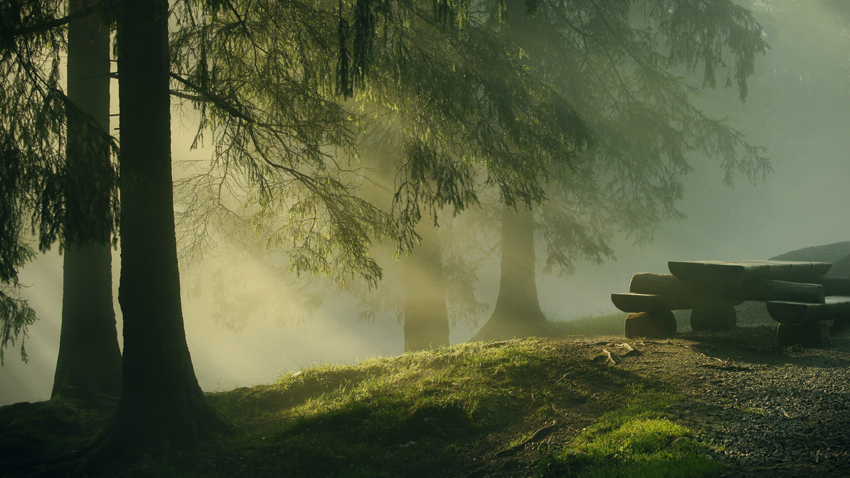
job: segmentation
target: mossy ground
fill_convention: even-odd
[[[316,366],[280,378],[276,383],[208,395],[211,402],[236,425],[236,433],[214,439],[193,452],[153,458],[124,469],[125,476],[236,477],[366,477],[547,476],[717,476],[723,470],[704,455],[705,448],[688,429],[666,420],[664,409],[682,396],[665,382],[610,366],[597,359],[598,347],[591,343],[553,339],[529,339],[490,343],[471,343],[392,358],[368,359],[357,365]],[[68,425],[49,423],[23,425],[10,406],[0,410],[1,442],[5,448],[21,442],[32,444],[0,469],[23,469],[33,461],[20,456],[38,454],[37,460],[54,460],[96,435],[106,422],[107,412],[81,411],[71,402],[56,400],[32,405],[47,415],[68,416]]]

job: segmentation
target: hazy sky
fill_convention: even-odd
[[[694,158],[694,170],[685,180],[685,199],[679,207],[689,218],[681,223],[661,225],[653,244],[635,249],[623,238],[614,241],[618,261],[599,266],[580,263],[575,274],[565,279],[537,276],[541,305],[545,313],[564,320],[614,310],[609,298],[611,292],[626,292],[631,275],[637,272],[666,272],[667,260],[706,260],[765,259],[793,249],[850,240],[850,222],[838,208],[850,203],[850,134],[846,134],[850,110],[850,20],[837,18],[833,12],[816,6],[817,2],[756,2],[756,12],[773,50],[758,59],[748,101],[741,106],[733,89],[708,93],[698,102],[711,117],[729,117],[729,123],[746,134],[751,143],[766,146],[775,171],[754,185],[739,177],[733,190],[722,185],[722,173],[716,162]],[[196,298],[183,297],[187,336],[198,378],[204,391],[271,382],[280,374],[319,362],[349,362],[375,355],[397,355],[403,351],[403,332],[395,316],[381,317],[372,324],[357,322],[356,301],[346,298],[331,300],[309,321],[282,324],[269,312],[249,318],[240,333],[214,325],[209,306],[211,292],[207,289]],[[54,252],[39,258],[21,273],[22,282],[30,286],[23,293],[42,320],[31,327],[26,343],[31,362],[22,365],[14,348],[6,350],[5,366],[0,369],[0,404],[49,398],[58,345],[61,304],[61,258]],[[493,304],[498,292],[497,258],[482,270],[478,299]],[[287,292],[263,286],[263,272],[255,272],[253,284],[276,304],[285,303]],[[185,129],[177,128],[174,149],[175,160],[187,157]],[[475,331],[462,326],[452,331],[452,343],[467,340]],[[246,262],[247,274],[263,269]],[[786,11],[770,11],[764,5],[783,6]]]

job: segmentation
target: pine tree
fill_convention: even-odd
[[[69,23],[67,35],[68,48],[67,89],[68,100],[76,106],[80,114],[69,114],[67,120],[65,202],[63,295],[62,300],[62,326],[52,396],[85,395],[101,394],[117,397],[121,390],[121,355],[118,343],[112,293],[112,223],[92,223],[100,218],[108,217],[114,206],[113,173],[108,143],[88,140],[108,135],[110,104],[110,35],[101,15],[92,14]],[[90,1],[69,0],[68,11],[72,14],[95,5]],[[96,180],[107,177],[106,182]]]
[[[535,210],[538,234],[546,242],[545,270],[571,271],[576,260],[583,258],[599,263],[614,256],[608,240],[617,232],[624,232],[640,243],[650,240],[660,221],[682,218],[674,206],[684,196],[680,178],[690,171],[689,155],[696,153],[719,159],[729,185],[737,172],[753,179],[771,169],[760,148],[745,143],[742,134],[720,121],[709,118],[691,104],[689,98],[699,92],[678,75],[676,70],[693,74],[701,66],[703,88],[714,88],[721,69],[725,67],[727,86],[736,86],[742,101],[747,97],[747,78],[752,74],[755,55],[766,50],[760,27],[748,11],[728,1],[678,2],[651,0],[540,2],[528,3],[515,0],[491,6],[492,16],[506,19],[505,24],[492,23],[526,52],[529,67],[570,99],[595,136],[597,144],[580,155],[569,172],[549,182],[547,202]],[[515,310],[497,307],[490,320],[473,339],[490,340],[544,333],[536,292],[503,281],[498,303],[515,303],[510,297],[523,297]],[[502,270],[503,276],[515,276],[533,268],[528,253],[506,263],[523,265]],[[503,241],[502,258],[517,254]],[[525,242],[533,242],[533,235],[527,233]]]

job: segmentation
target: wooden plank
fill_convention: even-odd
[[[781,281],[777,280],[765,280],[750,284],[748,283],[739,284],[731,290],[730,296],[748,301],[784,301],[820,304],[825,303],[825,288],[822,284]]]
[[[824,304],[809,304],[796,302],[780,301],[771,301],[767,302],[767,309],[772,318],[778,322],[788,324],[803,324],[816,321],[842,319],[846,320],[850,315],[850,296],[827,296]]]
[[[733,262],[711,261],[670,261],[667,266],[672,275],[680,279],[685,280],[708,283],[719,283],[748,282],[768,279],[795,282],[809,282],[816,278],[824,275],[831,268],[831,263],[821,262],[773,261],[737,261]]]
[[[698,297],[703,298],[710,298],[718,296],[722,291],[715,290],[718,288],[694,282],[683,280],[668,274],[638,273],[633,275],[629,287],[629,291],[633,293],[663,295],[673,297],[694,298]]]
[[[825,295],[823,286],[815,284],[770,280],[765,280],[753,282],[736,282],[727,284],[717,283],[712,284],[681,280],[671,275],[663,274],[639,273],[633,276],[630,285],[630,292],[642,294],[652,294],[694,302],[704,302],[714,300],[731,301],[737,305],[745,301],[785,301],[815,303],[823,303]]]
[[[654,312],[674,310],[684,310],[703,307],[719,302],[714,299],[709,300],[690,297],[685,297],[665,296],[654,294],[626,293],[615,293],[611,295],[612,303],[620,310],[624,312]],[[728,304],[732,305],[733,303],[725,301],[720,301],[720,303]]]

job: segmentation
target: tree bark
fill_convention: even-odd
[[[404,331],[405,351],[416,351],[450,345],[448,316],[442,266],[441,247],[436,227],[425,225],[418,231],[423,241],[405,260],[405,283],[406,289],[404,307]]]
[[[121,180],[121,273],[119,295],[124,321],[123,383],[121,396],[110,428],[107,449],[124,454],[138,454],[158,450],[178,449],[197,441],[223,425],[223,421],[207,402],[197,382],[186,340],[182,314],[174,222],[171,165],[168,28],[168,4],[166,0],[124,1],[119,3],[117,28],[121,126],[120,176]]]
[[[109,31],[101,26],[96,16],[91,14],[68,24],[67,95],[80,111],[90,117],[88,121],[77,114],[68,114],[66,209],[62,322],[59,351],[51,396],[104,394],[117,397],[121,390],[121,353],[118,344],[112,292],[110,233],[110,224],[90,224],[98,221],[105,222],[103,212],[109,210],[111,187],[98,180],[97,171],[110,171],[109,150],[91,128],[96,125],[105,134],[109,126],[110,48]],[[72,15],[91,6],[91,0],[69,0],[69,10]],[[98,231],[93,238],[80,239],[79,230]]]
[[[493,314],[485,325],[473,336],[472,340],[501,340],[547,334],[545,317],[540,307],[537,293],[535,275],[534,226],[533,211],[514,211],[506,207],[503,213],[501,248],[501,268],[499,293]]]

